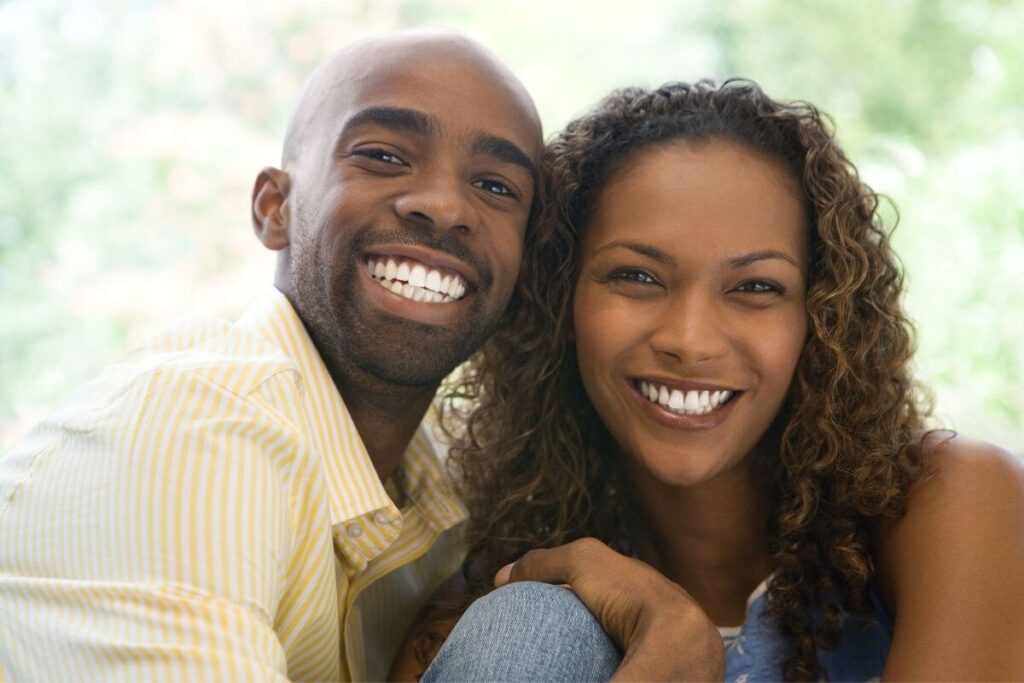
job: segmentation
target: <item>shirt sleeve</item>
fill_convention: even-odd
[[[294,474],[287,468],[300,444],[295,430],[261,404],[259,392],[242,398],[212,381],[206,374],[154,370],[141,375],[122,388],[53,416],[0,461],[0,679],[91,680],[285,680],[288,675],[285,653],[275,628],[275,612],[286,586],[296,533]]]

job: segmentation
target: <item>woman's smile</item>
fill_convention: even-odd
[[[639,379],[628,380],[631,395],[636,398],[642,412],[655,422],[668,428],[682,430],[708,430],[719,426],[726,420],[742,393],[715,383],[686,381],[659,378]]]

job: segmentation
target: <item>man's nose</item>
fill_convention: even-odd
[[[464,179],[440,174],[435,174],[423,179],[396,200],[395,210],[402,219],[414,224],[440,232],[454,231],[467,234],[475,230],[478,221],[476,212],[471,202],[470,193],[472,189]]]

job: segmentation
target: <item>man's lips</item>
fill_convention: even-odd
[[[450,254],[418,245],[406,244],[375,244],[364,251],[364,259],[386,260],[391,259],[397,262],[406,261],[422,264],[425,268],[445,272],[453,276],[457,275],[464,281],[467,289],[477,289],[480,285],[481,276],[477,269],[464,260]]]
[[[472,310],[476,292],[462,291],[449,279],[449,294],[436,292],[424,286],[418,286],[397,280],[378,279],[370,272],[367,260],[360,269],[359,279],[364,280],[365,292],[369,300],[383,311],[393,316],[411,321],[433,326],[445,327],[460,324]],[[452,293],[459,297],[454,299]]]
[[[366,278],[367,294],[385,311],[397,317],[429,325],[446,326],[458,323],[471,310],[480,277],[478,271],[465,261],[449,254],[421,246],[400,244],[374,244],[363,252],[361,268]]]
[[[449,304],[461,300],[467,293],[467,283],[462,276],[451,270],[430,267],[419,261],[391,256],[369,256],[364,262],[364,267],[368,275],[383,288],[398,296],[417,302],[424,302],[430,304]]]

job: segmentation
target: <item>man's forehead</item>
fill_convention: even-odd
[[[524,96],[528,106],[532,107],[532,101],[521,84],[511,71],[480,45],[459,34],[428,31],[413,31],[390,34],[354,43],[339,51],[322,65],[328,71],[334,71],[343,77],[362,77],[376,75],[389,80],[399,79],[405,75],[414,75],[426,69],[446,68],[474,72],[510,91],[517,91]]]
[[[323,136],[336,136],[349,118],[368,108],[381,107],[402,108],[421,112],[448,134],[483,131],[515,142],[533,156],[539,155],[541,140],[539,119],[529,95],[511,72],[473,42],[459,36],[428,36],[398,34],[362,42],[341,50],[318,67],[307,83],[289,126],[289,138],[292,142],[324,140]]]
[[[400,61],[393,59],[352,70],[334,83],[335,116],[344,118],[369,107],[393,107],[422,111],[443,129],[462,110],[476,113],[476,127],[506,129],[506,135],[517,131],[526,136],[534,134],[532,102],[526,100],[487,70],[471,64],[450,60],[420,58]]]

